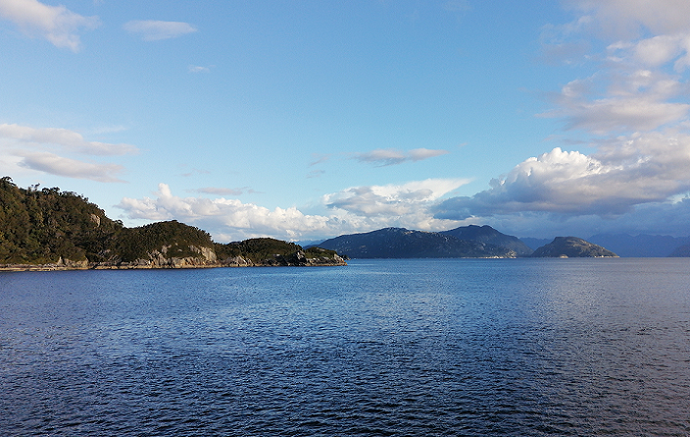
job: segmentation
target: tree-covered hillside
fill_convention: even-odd
[[[0,179],[0,265],[36,265],[77,263],[81,266],[102,267],[179,267],[229,265],[312,265],[344,262],[334,252],[316,248],[305,251],[297,244],[266,238],[255,239],[225,244],[214,243],[207,232],[174,220],[133,228],[124,227],[120,221],[114,221],[105,216],[104,211],[84,197],[71,192],[63,192],[58,188],[39,188],[35,186],[26,189],[17,187],[8,176]]]
[[[18,264],[27,263],[36,264],[57,262],[60,257],[77,261],[97,257],[111,245],[114,239],[123,228],[121,223],[108,219],[103,210],[83,197],[72,192],[63,192],[56,188],[46,188],[40,189],[36,186],[25,189],[17,187],[8,176],[0,179],[0,264]]]

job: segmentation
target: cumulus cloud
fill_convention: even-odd
[[[139,34],[144,41],[155,41],[174,38],[197,31],[197,29],[189,24],[184,22],[161,21],[153,20],[135,20],[127,22],[123,26],[124,30],[131,33]]]
[[[432,202],[463,185],[470,182],[466,179],[428,179],[423,181],[410,182],[402,185],[364,186],[348,188],[340,192],[324,196],[324,204],[331,208],[338,208],[355,214],[369,216],[400,216],[412,213],[422,205]]]
[[[54,6],[46,5],[36,0],[2,0],[0,4],[0,16],[15,23],[28,36],[44,38],[57,47],[69,49],[76,52],[80,49],[81,43],[78,32],[83,29],[90,30],[99,26],[100,22],[98,17],[85,17],[70,11],[65,6]]]
[[[174,219],[198,226],[210,232],[219,241],[234,241],[249,238],[269,236],[289,240],[297,240],[326,238],[349,233],[363,232],[392,226],[426,230],[448,229],[450,221],[433,218],[428,208],[435,200],[466,182],[465,180],[447,180],[439,179],[413,182],[397,186],[356,187],[326,196],[322,199],[331,212],[327,214],[306,214],[295,207],[271,209],[235,199],[194,197],[181,197],[174,195],[168,185],[161,183],[153,198],[147,196],[141,199],[125,198],[118,205],[130,219],[165,220]]]
[[[491,181],[490,188],[471,197],[458,197],[447,200],[435,207],[436,217],[440,218],[460,220],[475,216],[489,217],[494,215],[528,211],[549,212],[571,215],[586,215],[613,216],[631,211],[635,205],[653,202],[662,202],[673,196],[687,192],[690,188],[690,134],[676,131],[637,133],[628,137],[621,137],[600,143],[598,153],[588,156],[576,151],[566,152],[558,148],[520,163],[505,176]]]
[[[567,131],[580,137],[592,152],[566,151],[559,148],[525,160],[506,174],[492,180],[488,189],[471,196],[446,199],[433,208],[437,219],[480,220],[520,232],[551,228],[586,229],[612,229],[616,223],[633,228],[635,220],[657,229],[659,225],[642,219],[642,212],[661,218],[664,213],[680,213],[672,200],[690,191],[690,120],[690,105],[686,103],[690,84],[688,74],[690,62],[690,3],[684,0],[573,0],[566,3],[578,14],[573,21],[561,26],[550,26],[544,31],[553,43],[546,48],[576,46],[589,52],[570,51],[566,60],[571,63],[573,54],[581,55],[579,62],[592,64],[597,71],[588,77],[572,80],[552,96],[553,109],[539,116],[561,118]],[[603,47],[603,52],[592,52],[592,47]]]
[[[564,86],[554,99],[556,108],[542,115],[562,118],[567,129],[578,129],[598,135],[619,132],[647,131],[670,125],[687,119],[690,108],[684,101],[690,86],[686,72],[690,63],[690,3],[684,0],[571,0],[565,3],[578,14],[570,24],[546,27],[543,36],[545,50],[553,52],[553,48],[574,45],[589,48],[587,53],[580,53],[580,62],[593,64],[599,70],[588,78],[575,80]],[[602,53],[591,52],[591,47],[598,47],[603,42],[606,48]],[[573,62],[571,56],[566,62]]]
[[[19,162],[19,166],[59,176],[74,178],[91,180],[99,182],[125,182],[115,176],[125,170],[122,166],[115,164],[104,164],[80,161],[63,157],[47,152],[40,152],[36,153],[27,153],[23,155],[23,159]]]
[[[321,216],[305,215],[295,207],[270,209],[234,199],[217,198],[211,199],[200,197],[181,197],[173,195],[169,185],[160,183],[154,198],[145,197],[141,199],[124,198],[118,206],[132,219],[164,220],[175,219],[198,225],[204,225],[214,236],[231,240],[268,236],[293,240],[312,234],[326,235],[332,225],[330,218]]]
[[[370,152],[356,154],[353,158],[361,162],[372,163],[382,166],[398,165],[410,161],[414,162],[450,153],[445,150],[435,150],[423,148],[418,148],[406,152],[395,149],[377,149]]]

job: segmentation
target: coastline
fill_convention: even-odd
[[[84,270],[130,270],[153,269],[192,269],[215,268],[262,267],[320,267],[347,266],[346,260],[336,254],[334,257],[305,258],[289,259],[279,256],[257,262],[239,257],[230,258],[222,261],[209,261],[197,258],[174,258],[150,260],[141,259],[131,262],[96,262],[64,260],[60,259],[57,263],[37,264],[8,264],[0,265],[0,272],[27,271],[61,271]]]

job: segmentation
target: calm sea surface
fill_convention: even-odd
[[[690,436],[690,259],[623,259],[411,260],[354,260],[345,268],[253,268],[190,270],[0,273],[0,436],[235,436],[260,435],[327,436],[583,435]]]

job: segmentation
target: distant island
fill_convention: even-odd
[[[260,238],[224,244],[213,242],[209,234],[202,230],[173,220],[132,228],[124,227],[122,222],[109,219],[104,211],[84,197],[71,192],[64,192],[57,188],[40,188],[36,186],[25,189],[17,187],[8,176],[0,179],[0,270],[130,269],[268,266],[325,266],[346,265],[346,260],[334,251],[318,247],[303,248],[299,245],[270,238]]]
[[[479,226],[472,225],[441,232],[425,232],[396,228],[388,228],[366,233],[345,235],[324,241],[318,246],[346,255],[351,258],[505,258],[528,257],[617,257],[616,254],[602,247],[575,237],[559,237],[534,251],[516,237],[506,235],[488,226]]]
[[[319,247],[334,250],[351,258],[514,258],[519,254],[528,255],[533,251],[514,237],[509,237],[487,226],[481,227],[473,226],[442,232],[427,232],[417,231],[400,228],[387,228],[367,233],[344,235],[320,243]]]
[[[613,257],[619,257],[615,253],[595,244],[591,243],[579,238],[573,237],[556,237],[552,242],[539,248],[532,253],[531,257],[556,257],[560,258],[583,257],[594,257],[598,258]]]

